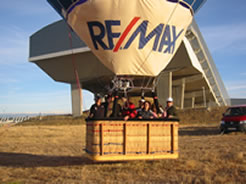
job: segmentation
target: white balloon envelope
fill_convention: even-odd
[[[204,0],[76,0],[48,0],[51,5],[65,18],[67,22],[77,34],[88,46],[97,58],[117,76],[157,76],[168,64],[176,52],[183,39],[187,28],[192,21],[194,12],[203,4]]]

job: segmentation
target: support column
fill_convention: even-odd
[[[157,89],[157,95],[160,103],[164,108],[166,105],[166,100],[168,97],[172,97],[172,72],[167,72],[165,73],[164,71],[163,75],[162,73],[158,82]]]
[[[177,107],[181,107],[181,100],[180,96],[181,92],[181,86],[179,85],[175,86],[173,86],[172,96],[174,101],[175,106]]]
[[[169,87],[168,93],[168,97],[166,98],[171,97],[172,97],[172,72],[169,72],[168,75],[168,89]],[[166,99],[165,98],[165,100],[166,100]]]
[[[177,83],[178,82],[174,83],[175,86],[173,88],[173,97],[175,106],[180,107],[180,109],[183,109],[185,105],[185,90],[186,80],[187,79],[183,78]]]
[[[82,88],[78,89],[78,87],[76,83],[72,84],[71,85],[71,90],[72,106],[72,113],[73,117],[77,117],[81,116],[83,112],[82,109]]]
[[[192,103],[191,107],[194,108],[195,108],[195,96],[193,94],[193,97],[191,99]]]
[[[207,107],[206,100],[206,91],[204,85],[202,88],[203,93],[203,97],[204,107]]]
[[[181,100],[181,109],[185,108],[184,107],[184,103],[185,91],[185,78],[182,79],[181,90],[181,98],[180,96]]]

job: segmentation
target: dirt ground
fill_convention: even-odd
[[[0,127],[0,184],[14,184],[57,183],[61,184],[84,183],[217,183],[246,183],[246,134],[240,133],[232,133],[225,135],[219,135],[218,127],[213,125],[186,125],[180,127],[179,146],[180,155],[179,159],[173,160],[143,161],[139,161],[108,163],[93,163],[86,158],[83,150],[85,146],[85,125],[64,125],[62,126],[6,126]]]

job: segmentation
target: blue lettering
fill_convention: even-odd
[[[178,34],[177,36],[176,33],[176,27],[174,26],[172,26],[173,40],[172,45],[171,43],[172,47],[172,54],[174,52],[175,46],[176,41],[180,35],[181,35],[184,30],[183,28]]]
[[[168,24],[166,27],[160,43],[158,51],[161,52],[162,52],[164,45],[167,45],[167,47],[164,51],[164,53],[173,53],[175,48],[175,45],[176,41],[181,34],[184,30],[183,29],[178,33],[180,34],[176,35],[176,27],[174,26],[172,26],[172,31],[173,39],[171,42],[171,38],[170,27]]]
[[[163,52],[166,53],[166,52],[170,53],[170,47],[169,47],[171,43],[170,27],[171,26],[167,25],[165,27],[164,33],[161,40],[158,51],[161,52],[162,52],[164,45],[167,45],[168,46],[166,50]]]
[[[173,53],[175,49],[175,45],[177,40],[183,32],[184,30],[183,28],[177,35],[176,31],[176,27],[168,25],[164,26],[162,23],[158,25],[148,34],[146,33],[148,27],[149,21],[145,20],[139,25],[130,37],[123,48],[124,49],[128,49],[139,34],[139,42],[138,49],[142,49],[147,45],[150,40],[154,38],[154,42],[153,45],[152,50],[155,51],[172,54]],[[101,49],[108,50],[113,50],[115,46],[114,43],[114,39],[118,38],[122,35],[121,34],[120,32],[113,32],[112,29],[113,26],[120,26],[121,24],[120,20],[106,20],[105,22],[105,26],[101,23],[97,21],[87,22],[88,27],[91,38],[94,46],[96,50],[98,50],[100,45]],[[104,37],[105,37],[107,33],[108,45],[103,41]],[[99,29],[99,33],[96,33],[96,29],[98,31]],[[125,38],[126,34],[123,36],[123,40]]]
[[[120,33],[113,33],[112,30],[112,26],[116,25],[120,25],[120,21],[119,21],[107,20],[109,21],[105,21],[107,32],[109,46],[109,50],[110,48],[112,51],[113,47],[114,49],[113,38],[118,38],[120,35]]]
[[[97,43],[104,49],[106,50],[109,49],[106,45],[102,40],[104,38],[105,34],[105,29],[103,25],[104,24],[100,24],[102,23],[95,21],[90,22],[86,23],[88,24],[89,31],[91,36],[92,41],[96,50],[98,50],[98,46]],[[100,29],[100,33],[97,35],[95,35],[93,27],[98,27]]]
[[[127,42],[124,48],[125,49],[129,48],[129,47],[134,40],[137,36],[139,34],[140,34],[139,49],[145,48],[143,47],[155,36],[156,36],[152,50],[156,51],[159,40],[164,24],[160,24],[151,32],[149,34],[146,38],[145,34],[146,36],[146,30],[148,25],[148,21],[143,21],[140,25],[135,31]]]

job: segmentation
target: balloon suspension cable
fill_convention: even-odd
[[[152,82],[152,91],[155,92],[155,89],[157,85],[159,80],[155,78]],[[171,18],[175,12],[175,11],[177,8],[179,4],[178,2],[177,4],[172,11],[171,15],[169,17],[166,25],[164,26],[168,25],[169,21],[170,23]],[[147,56],[145,60],[144,60],[142,64],[138,69],[136,73],[138,73],[141,67],[143,67],[143,66],[149,57],[150,55],[153,51],[154,50],[150,50],[150,51]],[[149,85],[150,81],[151,80],[149,80],[146,85],[146,87]]]
[[[147,60],[150,56],[153,51],[152,48],[147,55],[147,56],[143,62],[142,61],[141,67],[140,65],[136,72],[136,74],[137,74],[146,62]],[[171,18],[173,15],[179,4],[180,3],[177,3],[172,11],[171,15],[170,15],[166,24],[165,23],[163,30],[166,26],[167,24],[168,26],[169,21],[170,23]]]
[[[141,91],[141,99],[144,100],[145,96],[145,92],[143,88]]]
[[[158,77],[156,78],[152,81],[152,91],[155,91],[156,89],[157,83],[158,85],[159,78]]]

